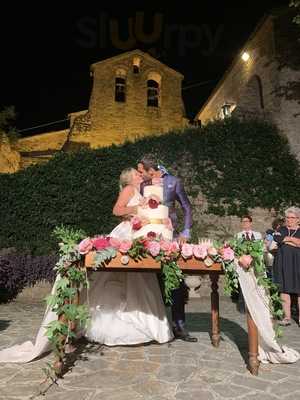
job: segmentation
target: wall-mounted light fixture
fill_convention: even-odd
[[[246,51],[243,52],[241,57],[244,62],[247,62],[249,60],[250,56],[248,52]]]

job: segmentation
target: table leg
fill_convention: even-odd
[[[214,347],[218,347],[220,342],[220,334],[219,313],[219,302],[218,283],[219,275],[215,273],[212,273],[208,275],[210,275],[211,285],[211,338],[212,344]]]
[[[248,368],[251,374],[256,375],[258,375],[259,365],[260,363],[258,359],[258,332],[257,327],[251,316],[251,315],[247,308],[247,315],[248,337]]]

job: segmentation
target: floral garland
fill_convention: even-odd
[[[47,301],[52,310],[58,315],[58,320],[49,324],[46,333],[52,345],[57,356],[57,360],[51,368],[57,376],[61,375],[64,363],[67,357],[67,352],[72,350],[72,342],[75,337],[75,325],[85,326],[89,318],[89,311],[85,305],[76,304],[76,298],[80,288],[88,286],[83,261],[84,256],[91,251],[96,251],[94,259],[94,269],[103,268],[107,262],[116,256],[119,251],[122,255],[121,261],[125,266],[131,258],[137,261],[150,256],[160,263],[166,304],[172,304],[172,290],[178,287],[184,276],[177,262],[180,257],[187,259],[193,257],[204,262],[208,267],[216,262],[221,264],[224,270],[225,280],[224,292],[229,295],[238,290],[238,277],[235,266],[237,261],[246,272],[252,267],[257,280],[258,284],[264,288],[269,298],[270,311],[274,319],[280,319],[283,314],[281,301],[276,287],[266,275],[263,259],[263,240],[255,241],[235,240],[222,244],[208,240],[195,244],[186,243],[180,246],[178,242],[164,240],[153,232],[149,232],[146,237],[133,240],[123,240],[103,235],[91,238],[86,236],[83,231],[76,231],[63,227],[55,229],[54,233],[60,240],[59,246],[60,258],[55,268],[60,277],[56,284],[56,292],[48,297]]]

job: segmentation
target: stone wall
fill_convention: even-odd
[[[274,84],[276,80],[276,67],[275,63],[269,63],[274,55],[274,48],[272,39],[273,21],[270,16],[252,36],[234,60],[232,64],[228,69],[210,97],[198,113],[196,118],[205,124],[211,120],[221,117],[222,106],[227,103],[248,110],[253,110],[263,112],[274,108],[272,93],[274,90]],[[253,80],[258,79],[262,86],[264,108],[261,107],[261,102],[257,99],[258,89],[253,88],[254,84]],[[249,55],[248,61],[245,61],[240,57],[245,50]]]
[[[0,136],[0,173],[14,173],[18,171],[20,167],[20,163],[21,159],[19,152],[14,149],[5,135]]]

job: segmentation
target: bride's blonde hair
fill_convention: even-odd
[[[119,182],[120,191],[126,186],[131,183],[132,177],[134,170],[135,169],[131,167],[123,170],[120,175]]]

